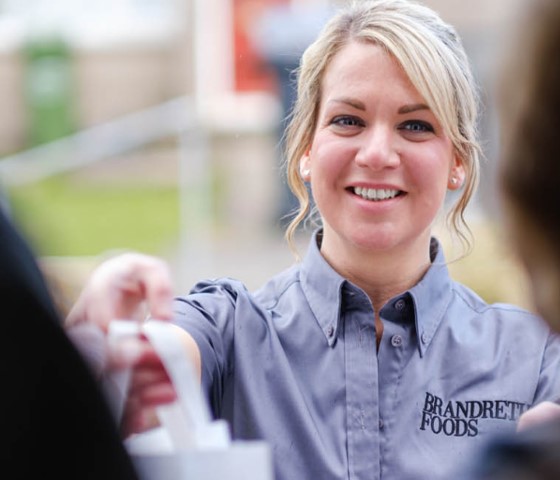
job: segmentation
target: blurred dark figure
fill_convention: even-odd
[[[256,20],[251,36],[253,40],[255,48],[276,74],[278,82],[278,93],[281,105],[281,119],[277,128],[278,148],[278,172],[281,179],[281,196],[275,220],[283,231],[289,223],[293,213],[297,211],[299,203],[288,186],[285,175],[284,134],[296,96],[297,88],[295,71],[297,70],[301,56],[306,48],[316,37],[319,31],[333,11],[326,0],[304,0],[294,3],[283,0],[276,0],[266,7]]]
[[[560,163],[560,143],[558,137],[558,126],[560,122],[560,2],[556,0],[534,0],[522,17],[522,21],[505,67],[500,85],[500,113],[503,130],[503,151],[501,157],[499,176],[507,229],[513,245],[527,272],[534,304],[538,312],[556,331],[560,332]],[[521,417],[517,436],[498,440],[486,449],[476,464],[473,478],[480,480],[560,480],[560,405],[548,402],[537,406],[528,419]]]
[[[491,443],[485,451],[475,468],[475,473],[473,477],[467,477],[480,480],[560,480],[560,422],[554,421],[547,424],[532,428],[515,437],[504,438]]]
[[[2,345],[0,357],[0,372],[3,388],[0,398],[2,440],[0,444],[0,477],[13,480],[52,478],[68,480],[84,479],[136,479],[137,475],[123,445],[110,409],[92,372],[62,327],[62,321],[51,297],[50,291],[29,247],[0,208],[0,297],[2,304]]]

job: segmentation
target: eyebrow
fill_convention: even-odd
[[[332,102],[339,103],[343,103],[351,106],[357,109],[364,111],[367,109],[364,103],[358,100],[348,97],[340,97],[332,100]],[[422,110],[430,110],[427,104],[419,103],[417,104],[413,104],[401,106],[398,110],[398,114],[406,114]]]
[[[332,100],[332,102],[339,103],[343,103],[351,106],[357,109],[364,111],[366,110],[365,104],[359,100],[353,99],[349,97],[339,97],[341,98],[336,98]]]
[[[430,108],[425,104],[413,104],[411,105],[406,105],[399,108],[398,113],[401,114],[405,114],[410,113],[421,110],[430,110]]]

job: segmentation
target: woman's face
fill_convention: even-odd
[[[324,228],[322,250],[325,255],[329,249],[335,257],[341,248],[368,252],[397,251],[401,248],[416,247],[428,248],[431,225],[443,203],[447,188],[459,188],[464,181],[464,169],[455,157],[454,150],[441,125],[394,58],[379,46],[369,43],[353,42],[344,47],[332,60],[323,78],[321,100],[317,126],[310,148],[300,161],[303,179],[310,181],[315,201],[323,220]],[[452,176],[458,181],[453,185]]]

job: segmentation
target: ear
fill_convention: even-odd
[[[466,177],[466,173],[462,159],[455,155],[454,161],[449,173],[448,182],[448,190],[456,190],[460,189],[463,185]]]
[[[308,148],[305,153],[301,158],[299,163],[300,171],[300,175],[304,182],[309,182],[311,177],[310,154],[310,148]]]

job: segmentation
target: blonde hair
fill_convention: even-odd
[[[477,90],[466,53],[456,32],[429,8],[407,0],[363,0],[354,2],[342,9],[327,23],[314,43],[310,45],[304,53],[298,71],[297,97],[286,133],[286,155],[288,184],[299,201],[299,209],[286,230],[286,239],[293,250],[293,236],[299,225],[313,213],[307,188],[299,173],[299,161],[311,145],[317,122],[321,96],[321,82],[332,59],[349,42],[367,42],[381,46],[394,56],[441,123],[466,171],[466,178],[461,194],[452,207],[447,218],[451,229],[467,249],[471,248],[472,235],[465,220],[465,210],[478,185],[480,149],[477,130],[478,102]]]

